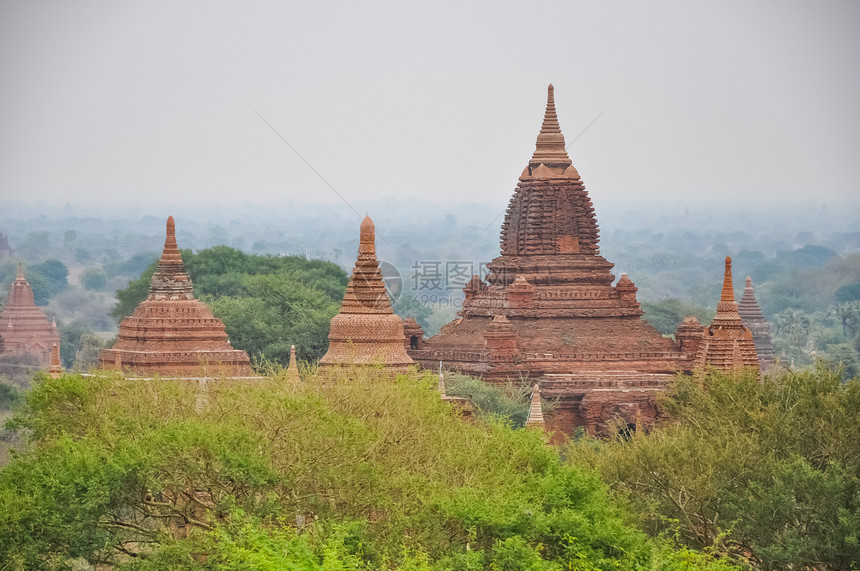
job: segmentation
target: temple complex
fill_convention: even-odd
[[[102,350],[99,356],[99,367],[103,369],[116,369],[139,376],[158,375],[164,377],[242,377],[253,376],[247,353],[232,348],[221,320],[214,317],[207,305],[195,299],[191,280],[184,267],[176,241],[174,220],[172,216],[167,220],[164,250],[152,279],[148,297],[137,307],[132,315],[121,322],[117,340],[112,348]]]
[[[0,334],[3,338],[3,355],[31,355],[37,357],[43,366],[49,365],[52,346],[60,341],[56,323],[49,321],[45,313],[36,306],[32,289],[25,278],[22,264],[19,262],[16,277],[10,287],[5,306],[0,314]]]
[[[490,382],[522,378],[541,379],[541,393],[558,401],[558,405],[546,419],[549,429],[571,434],[577,426],[585,426],[590,433],[604,432],[614,417],[622,417],[628,424],[652,422],[658,415],[654,397],[676,370],[690,371],[695,352],[689,353],[671,339],[662,336],[644,320],[636,296],[637,288],[626,274],[614,284],[613,265],[600,255],[598,228],[591,200],[567,153],[555,109],[553,88],[550,84],[545,114],[534,154],[521,175],[501,229],[501,255],[489,263],[486,282],[474,275],[464,289],[465,299],[457,320],[445,325],[437,335],[424,341],[412,330],[407,341],[410,356],[425,367],[434,367],[441,359],[445,366]]]
[[[770,327],[755,297],[751,278],[747,276],[744,292],[738,306],[738,311],[744,326],[751,331],[760,366],[763,371],[769,370],[775,362],[775,354],[770,333]]]
[[[414,362],[406,352],[403,320],[393,312],[378,263],[375,247],[375,227],[370,217],[365,217],[360,226],[360,239],[357,260],[345,293],[339,314],[331,319],[328,351],[319,362],[321,367],[360,365],[375,365],[391,371],[403,371]]]
[[[726,373],[741,371],[748,368],[759,370],[759,362],[751,331],[743,325],[734,296],[731,268],[731,258],[726,256],[723,287],[715,318],[709,327],[704,330],[696,358],[694,368],[700,371],[710,367]]]

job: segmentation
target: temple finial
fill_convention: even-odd
[[[175,231],[175,222],[172,215],[168,217],[166,224],[166,234],[163,253],[162,252],[161,263],[182,263],[181,256],[178,247]]]
[[[536,143],[536,149],[530,162],[530,167],[537,167],[540,163],[549,167],[566,167],[571,165],[570,159],[565,149],[565,141],[558,120],[554,100],[554,89],[552,84],[549,84],[547,94],[547,101],[544,119]]]
[[[375,254],[375,225],[369,216],[365,216],[360,226],[360,235],[359,254]]]
[[[542,411],[542,405],[540,393],[539,384],[536,383],[533,388],[530,405],[528,417],[525,424],[526,428],[533,427],[544,430],[546,426]]]
[[[20,260],[18,264],[17,271],[16,280],[24,280],[25,278],[23,270],[23,264]]]
[[[720,301],[725,302],[735,302],[735,299],[733,289],[731,265],[732,261],[730,256],[727,256],[725,260],[725,269],[723,286]]]

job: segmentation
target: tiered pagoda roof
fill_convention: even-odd
[[[106,369],[117,369],[137,375],[158,375],[164,377],[244,377],[253,375],[247,353],[232,348],[221,320],[214,317],[208,306],[194,297],[192,281],[185,270],[176,240],[174,219],[171,215],[167,220],[164,250],[151,281],[149,295],[135,310],[133,314],[122,321],[117,340],[112,348],[102,350],[99,356],[99,367]]]
[[[383,280],[375,250],[375,226],[368,215],[362,222],[360,228],[360,240],[357,259],[339,313],[331,319],[328,351],[320,361],[320,366],[378,365],[387,369],[404,370],[414,362],[406,352],[403,320],[393,312]]]
[[[723,286],[720,301],[717,306],[716,316],[710,326],[705,329],[695,362],[695,368],[700,371],[710,366],[726,373],[741,371],[747,368],[759,370],[759,363],[751,331],[743,325],[734,296],[730,257],[726,257]]]
[[[774,364],[775,354],[770,333],[770,327],[755,297],[751,278],[747,276],[744,292],[738,306],[738,311],[744,325],[751,330],[760,365],[763,370],[767,370]]]
[[[30,355],[38,357],[44,366],[49,364],[52,346],[60,341],[55,322],[49,321],[45,313],[36,306],[32,289],[25,277],[22,264],[19,263],[15,280],[11,284],[6,303],[0,315],[0,334],[3,338],[3,354]]]
[[[576,426],[587,425],[592,431],[616,416],[626,416],[632,424],[637,408],[647,407],[643,419],[654,419],[657,409],[648,399],[674,371],[691,369],[693,357],[641,319],[643,313],[636,298],[636,285],[625,275],[614,285],[613,265],[600,255],[598,227],[593,206],[583,183],[566,150],[555,107],[553,88],[549,85],[545,113],[534,153],[523,171],[507,210],[500,237],[501,255],[489,263],[486,282],[474,275],[464,290],[465,299],[458,317],[432,338],[411,344],[410,355],[427,368],[442,360],[446,366],[493,382],[518,377],[542,378],[541,391],[561,400],[548,424],[569,434]]]

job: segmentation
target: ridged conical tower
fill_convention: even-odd
[[[140,376],[158,375],[164,377],[243,377],[254,376],[247,353],[232,348],[221,320],[214,317],[207,305],[195,299],[191,280],[186,271],[176,242],[174,218],[169,216],[166,226],[166,236],[163,252],[151,281],[149,295],[135,310],[133,314],[122,321],[116,343],[112,348],[102,350],[99,356],[99,368],[116,369]]]
[[[751,278],[747,276],[743,295],[738,305],[738,311],[744,325],[751,331],[759,361],[762,370],[767,370],[774,364],[775,354],[770,333],[770,327],[755,297]]]
[[[614,284],[613,265],[600,255],[598,226],[593,206],[585,187],[566,150],[556,110],[553,85],[549,85],[544,115],[534,152],[523,171],[509,203],[500,234],[501,255],[488,264],[486,282],[474,275],[464,290],[465,298],[458,319],[444,326],[438,335],[413,345],[408,354],[428,368],[443,360],[446,367],[493,382],[522,378],[541,379],[542,394],[558,399],[558,405],[546,420],[551,428],[571,435],[577,426],[586,426],[590,432],[603,431],[614,416],[624,416],[631,424],[638,409],[645,422],[654,420],[658,412],[652,397],[675,371],[691,369],[693,354],[684,354],[676,343],[662,336],[640,317],[644,314],[636,298],[637,287],[625,275]]]
[[[11,284],[6,303],[0,314],[0,334],[4,341],[2,350],[4,355],[31,355],[38,358],[43,365],[49,365],[52,346],[60,341],[56,325],[49,321],[45,313],[36,306],[32,289],[25,277],[22,264],[19,263],[15,280]]]
[[[320,361],[321,366],[379,365],[387,369],[404,370],[415,362],[407,355],[404,344],[405,337],[402,319],[393,312],[383,280],[375,250],[375,227],[370,217],[366,216],[360,225],[360,239],[357,260],[345,293],[339,314],[331,319],[328,351]]]
[[[743,325],[734,296],[730,257],[726,257],[723,286],[715,317],[710,326],[705,329],[695,362],[695,369],[702,370],[708,367],[713,367],[722,372],[738,372],[748,368],[759,370],[759,363],[751,331]]]

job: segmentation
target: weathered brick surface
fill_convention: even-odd
[[[117,340],[112,348],[101,350],[99,357],[99,366],[104,369],[117,369],[141,376],[158,375],[165,377],[192,377],[211,376],[244,377],[253,375],[247,353],[232,348],[221,320],[214,317],[207,305],[195,299],[191,280],[185,270],[176,241],[173,216],[168,218],[164,250],[150,285],[149,295],[135,310],[133,315],[122,320]]]
[[[624,274],[614,286],[613,265],[600,255],[598,227],[593,207],[578,173],[567,156],[550,85],[546,112],[534,154],[523,172],[507,210],[501,233],[501,255],[489,263],[486,283],[476,276],[465,286],[465,300],[458,319],[444,326],[438,335],[410,347],[409,354],[425,367],[436,367],[441,359],[445,366],[495,382],[510,378],[539,379],[542,396],[559,399],[559,405],[546,419],[549,428],[571,433],[579,425],[595,433],[607,430],[609,421],[617,415],[629,424],[653,422],[659,416],[653,397],[675,371],[690,371],[695,353],[664,337],[643,320],[634,283]]]

